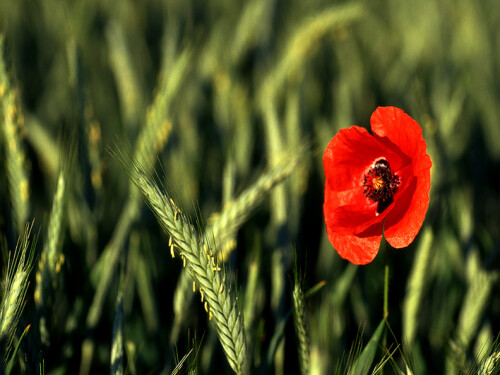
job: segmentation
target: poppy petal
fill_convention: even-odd
[[[402,110],[395,107],[378,107],[372,115],[370,120],[372,132],[375,138],[401,155],[407,155],[410,163],[410,158],[423,150],[425,154],[426,147],[425,142],[422,136],[422,131],[418,123]]]
[[[414,177],[406,190],[397,197],[395,206],[388,214],[385,221],[385,225],[384,234],[388,242],[395,248],[402,248],[408,246],[414,239],[418,233],[423,223],[429,205],[430,175],[430,167],[423,173]],[[430,158],[426,155],[429,160],[430,163]]]
[[[390,210],[389,208],[380,214],[377,213],[377,209],[378,203],[374,202],[364,207],[360,207],[356,205],[346,205],[339,207],[327,216],[324,217],[327,222],[327,225],[334,227],[336,233],[358,233],[362,232],[377,222],[381,222]]]
[[[342,234],[331,232],[327,229],[327,233],[330,241],[341,257],[357,265],[362,265],[370,263],[378,253],[382,236],[382,224],[381,222],[374,225],[360,235],[346,234]]]
[[[340,191],[349,190],[362,186],[363,177],[370,165],[375,161],[382,158],[388,158],[397,159],[400,157],[369,134],[367,130],[358,126],[351,126],[350,128],[340,130],[334,138],[329,143],[326,149],[323,159],[323,163],[327,182],[330,186],[332,190]],[[359,193],[362,194],[362,188]]]
[[[324,210],[326,225],[339,233],[360,233],[375,223],[382,221],[389,210],[385,210],[382,216],[377,213],[377,203],[369,200],[363,193],[363,179],[367,171],[374,161],[382,158],[395,160],[399,157],[368,133],[366,129],[356,126],[341,130],[330,142],[325,152],[323,160],[326,177]]]

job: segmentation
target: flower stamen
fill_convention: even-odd
[[[393,195],[397,190],[400,183],[399,176],[392,174],[389,164],[385,159],[378,159],[364,177],[363,188],[363,193],[366,197],[375,202],[378,202],[377,213],[383,212],[393,201]]]
[[[379,190],[383,188],[385,183],[383,179],[379,176],[375,176],[372,180],[372,184],[374,189]]]

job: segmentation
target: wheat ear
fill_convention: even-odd
[[[488,300],[494,284],[498,278],[498,273],[487,271],[481,268],[479,257],[479,253],[477,249],[473,249],[467,262],[467,273],[468,289],[466,293],[459,317],[456,333],[458,342],[462,348],[467,348],[477,332],[483,314],[488,305]]]
[[[133,64],[133,55],[121,24],[116,21],[112,21],[106,29],[106,38],[109,51],[110,62],[110,66],[115,78],[118,94],[120,101],[124,122],[126,126],[131,127],[140,120],[140,115],[144,100],[144,91],[139,78]]]
[[[25,164],[25,155],[22,148],[21,135],[23,131],[24,120],[22,114],[15,91],[11,88],[4,61],[4,39],[2,33],[0,36],[0,122],[4,124],[1,127],[5,144],[5,151],[6,167],[10,194],[13,210],[14,221],[16,225],[15,229],[20,233],[28,217],[29,211],[29,191],[28,176]]]
[[[214,256],[208,241],[200,238],[193,225],[189,223],[186,216],[176,205],[173,200],[159,190],[140,170],[136,168],[136,184],[142,192],[162,227],[171,237],[171,248],[182,260],[184,265],[195,282],[199,287],[200,293],[205,301],[205,307],[210,319],[214,321],[217,333],[231,368],[238,374],[244,373],[246,346],[242,317],[239,311],[234,294],[226,282],[226,274],[224,268],[220,267]]]
[[[497,372],[494,372],[500,362],[500,351],[495,351],[497,352],[492,353],[482,364],[478,372],[478,375],[490,375]]]
[[[236,198],[226,203],[222,211],[214,215],[209,225],[205,231],[206,236],[214,238],[218,246],[217,257],[219,261],[225,262],[237,244],[233,241],[228,241],[248,218],[256,207],[260,204],[274,187],[291,175],[299,164],[302,157],[300,153],[292,155],[284,155],[275,166],[261,175],[256,182],[245,190]],[[177,339],[180,327],[184,318],[184,313],[191,302],[192,296],[190,292],[192,285],[191,277],[183,270],[179,278],[174,296],[174,311],[175,319],[170,342],[175,343]]]
[[[41,313],[47,304],[50,292],[57,284],[57,278],[65,259],[60,250],[61,229],[64,215],[64,206],[66,191],[66,179],[65,174],[62,170],[59,175],[57,186],[49,222],[47,239],[39,260],[36,276],[36,282],[34,296],[35,304]],[[48,343],[48,333],[44,314],[41,315],[40,322],[40,330],[42,341]]]
[[[363,16],[364,10],[361,4],[354,2],[348,4],[338,5],[334,5],[327,9],[323,10],[316,15],[308,18],[303,24],[297,27],[292,37],[290,37],[283,51],[281,58],[274,68],[263,81],[262,89],[266,92],[260,94],[261,104],[265,108],[264,102],[274,99],[280,93],[284,92],[283,87],[288,81],[293,79],[302,74],[302,68],[305,63],[313,54],[320,44],[321,40],[326,35],[349,25]]]
[[[146,123],[138,137],[134,153],[134,162],[145,165],[149,173],[153,168],[151,161],[155,159],[166,143],[171,131],[171,123],[169,119],[173,112],[172,105],[190,66],[189,60],[192,52],[188,49],[179,55],[170,72],[163,71],[159,80],[159,87],[153,103],[148,109],[146,115]],[[115,270],[122,253],[123,247],[131,226],[139,214],[139,192],[131,182],[130,189],[130,196],[123,209],[116,226],[111,240],[104,250],[92,272],[91,278],[98,278],[98,281],[95,294],[87,316],[86,324],[89,329],[93,329],[97,324],[101,316],[104,302],[114,276]],[[88,339],[82,345],[82,357],[80,369],[80,374],[88,374],[90,363],[92,359],[94,348],[92,340]]]
[[[310,370],[309,338],[307,330],[305,303],[305,299],[301,284],[300,278],[298,274],[298,270],[294,267],[294,287],[292,295],[292,306],[294,321],[294,326],[298,341],[298,345],[299,363],[302,375],[309,374]]]
[[[294,155],[286,154],[279,158],[275,166],[260,176],[257,181],[242,193],[234,200],[227,203],[220,214],[215,215],[213,222],[206,230],[207,235],[210,236],[223,243],[226,238],[232,236],[248,218],[253,211],[264,199],[274,187],[293,173],[299,164],[301,159],[301,152]],[[218,254],[218,258],[223,261],[227,259],[234,246],[223,246]]]
[[[134,153],[134,162],[148,167],[148,175],[153,168],[150,160],[154,160],[166,143],[171,131],[171,124],[167,117],[172,113],[172,103],[187,73],[189,66],[190,51],[186,49],[178,58],[169,75],[163,72],[159,82],[159,89],[151,106],[147,111],[146,118],[146,124],[138,137]],[[138,215],[140,202],[138,190],[131,181],[130,188],[130,196],[122,212],[110,242],[106,247],[94,270],[100,277],[95,296],[87,318],[87,326],[94,327],[97,323],[100,317],[105,296],[111,283],[113,275],[131,225]]]
[[[7,277],[2,302],[0,309],[0,342],[4,355],[3,361],[6,361],[10,352],[12,341],[16,331],[18,323],[26,302],[25,298],[29,283],[29,277],[33,264],[34,250],[36,241],[34,241],[30,249],[28,249],[29,244],[28,240],[32,229],[32,224],[27,224],[23,236],[19,241],[16,247],[12,261],[8,266]]]
[[[411,345],[414,340],[416,332],[418,319],[417,319],[427,278],[429,273],[427,272],[433,239],[433,234],[432,229],[426,227],[421,237],[412,270],[408,281],[406,297],[405,297],[403,313],[403,334],[407,345]]]

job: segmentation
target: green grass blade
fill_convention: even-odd
[[[368,374],[371,367],[377,351],[379,342],[381,340],[384,330],[386,322],[383,319],[379,324],[377,328],[366,346],[363,350],[361,354],[356,360],[353,364],[348,373],[350,375],[364,375]]]
[[[9,360],[5,369],[5,373],[6,375],[10,375],[14,366],[16,357],[19,350],[20,346],[29,330],[31,326],[32,325],[28,325],[24,330],[20,338],[19,339],[17,344],[11,356],[10,360]]]

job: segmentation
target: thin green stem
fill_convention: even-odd
[[[389,266],[388,262],[387,249],[386,251],[386,257],[385,255],[386,261],[385,267],[384,286],[384,292],[383,313],[383,318],[387,320],[389,313],[388,309],[389,289]]]
[[[385,237],[383,237],[381,246],[385,247],[384,248],[384,256],[385,260],[384,273],[384,289],[383,312],[383,318],[387,321],[389,314],[389,257],[388,252],[387,245],[385,241]],[[385,329],[383,334],[382,345],[384,352],[387,352],[387,329]],[[383,368],[381,374],[383,375]]]
[[[387,320],[389,313],[389,306],[388,302],[389,296],[389,256],[387,246],[387,244],[385,240],[385,236],[383,234],[381,243],[381,247],[384,252],[385,265],[384,270],[384,289],[383,312],[383,319]],[[385,225],[385,220],[383,223],[383,232]],[[384,337],[384,349],[385,347],[385,335]]]

